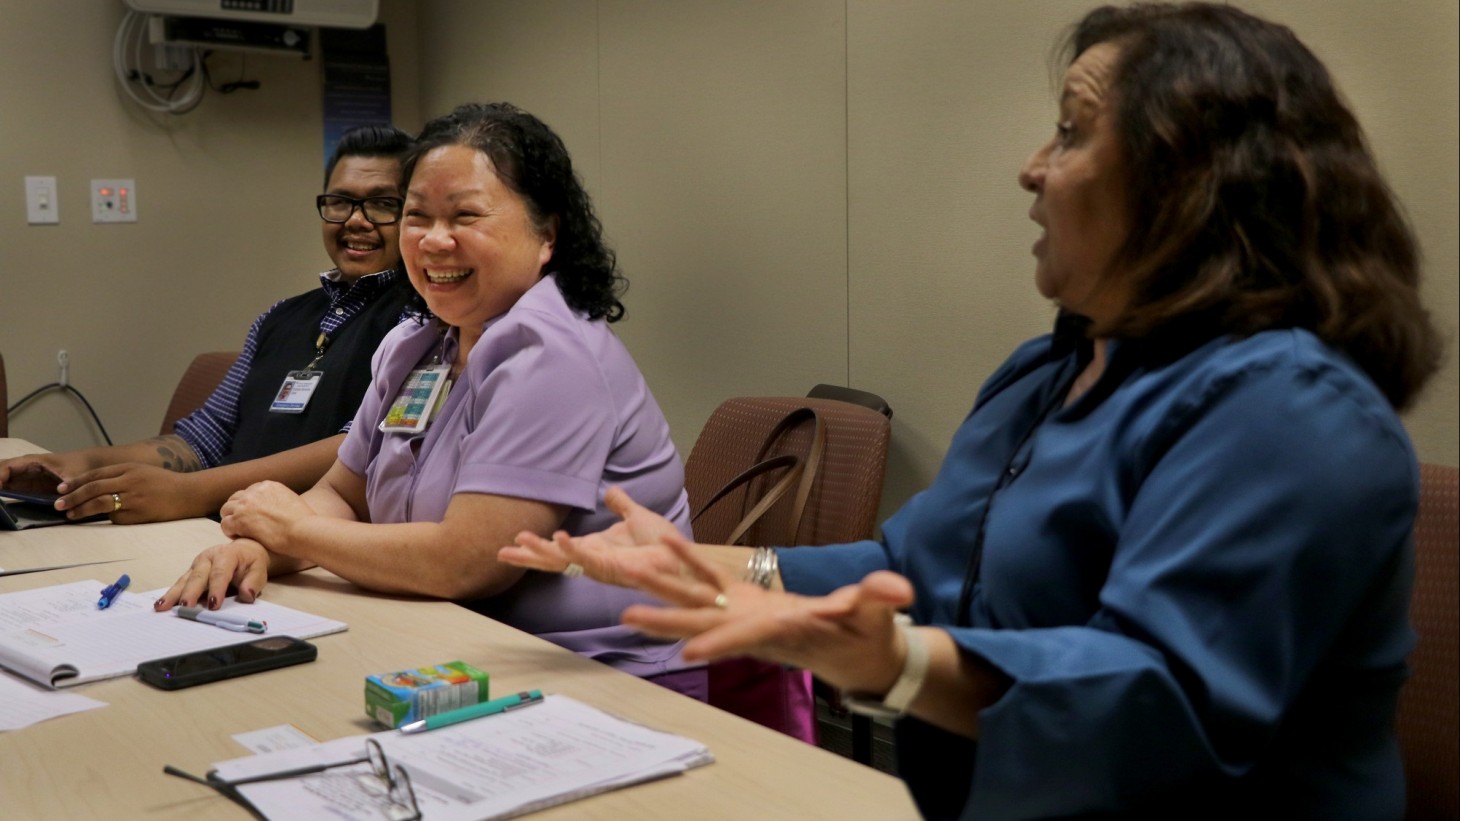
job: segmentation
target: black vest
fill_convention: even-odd
[[[330,308],[329,295],[321,288],[283,301],[267,316],[258,329],[256,354],[239,396],[239,423],[230,452],[221,463],[230,464],[266,456],[333,436],[352,420],[371,381],[371,356],[387,333],[395,327],[413,291],[404,272],[334,334],[317,369],[324,373],[304,412],[295,414],[275,413],[269,410],[288,372],[301,369],[312,361],[322,318]]]

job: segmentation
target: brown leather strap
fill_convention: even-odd
[[[825,426],[819,414],[813,408],[803,407],[787,413],[766,436],[755,458],[755,463],[725,484],[692,515],[693,522],[719,500],[756,477],[775,469],[785,468],[786,472],[761,497],[736,526],[727,540],[727,544],[736,544],[755,523],[782,498],[793,484],[799,485],[789,521],[790,532],[786,535],[787,543],[793,542],[796,538],[815,478],[820,466],[825,445]],[[793,454],[783,454],[767,459],[766,454],[774,445],[780,436],[807,418],[814,422],[812,443],[805,462]]]

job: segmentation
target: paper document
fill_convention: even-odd
[[[390,765],[404,768],[423,818],[439,821],[509,818],[633,784],[670,776],[714,761],[708,749],[697,741],[654,730],[613,716],[565,696],[549,694],[541,704],[412,735],[392,731],[343,738],[307,748],[241,758],[215,764],[214,775],[228,781],[326,763],[355,761],[363,757],[367,737],[379,742]],[[365,763],[303,776],[244,785],[237,788],[266,819],[323,818],[380,821],[390,803],[383,791],[366,783],[376,780]]]
[[[58,688],[134,673],[140,662],[247,641],[249,636],[178,617],[170,612],[153,612],[152,602],[166,590],[123,593],[106,610],[97,608],[97,598],[107,582],[82,581],[0,595],[0,666],[34,681]],[[346,624],[260,600],[252,604],[240,604],[230,597],[221,608],[268,621],[268,635],[286,635],[304,639],[346,630]]]
[[[16,730],[55,717],[107,706],[105,702],[72,693],[59,693],[0,673],[0,731]]]

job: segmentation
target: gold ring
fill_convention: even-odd
[[[122,501],[120,493],[113,492],[111,495],[113,502],[113,513],[120,511],[122,508]]]
[[[583,566],[577,563],[569,563],[562,572],[563,576],[572,578],[582,576],[584,572]]]
[[[714,606],[722,610],[728,608],[729,600],[725,593],[722,592],[717,594],[713,602]]]

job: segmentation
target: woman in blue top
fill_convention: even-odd
[[[659,636],[689,636],[687,659],[747,654],[808,668],[848,693],[853,708],[898,716],[899,768],[926,816],[989,819],[1104,815],[1401,818],[1404,782],[1391,722],[1413,637],[1406,623],[1417,478],[1415,458],[1397,415],[1438,365],[1438,338],[1419,302],[1416,244],[1323,65],[1288,30],[1222,5],[1104,7],[1086,16],[1072,33],[1056,136],[1027,160],[1018,180],[1034,197],[1036,287],[1062,309],[1054,334],[1024,344],[984,385],[933,483],[885,523],[881,540],[814,549],[765,552],[690,544],[621,492],[608,500],[624,522],[596,536],[548,541],[525,534],[501,557],[545,570],[583,567],[593,578],[647,589],[679,606],[630,608],[624,621]]]

